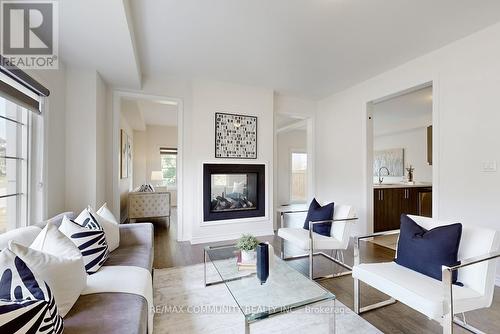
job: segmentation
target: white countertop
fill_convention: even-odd
[[[373,184],[373,188],[376,189],[400,188],[406,188],[425,187],[432,187],[432,183],[428,182],[416,182],[410,183],[398,182],[400,183],[393,182],[395,183],[391,183]]]

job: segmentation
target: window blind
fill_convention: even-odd
[[[177,148],[172,148],[160,147],[160,154],[177,154]]]
[[[41,113],[40,98],[49,96],[50,91],[37,81],[25,72],[15,66],[11,65],[4,57],[0,55],[0,95],[29,109],[38,113]]]

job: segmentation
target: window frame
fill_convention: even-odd
[[[16,161],[15,176],[16,187],[15,192],[0,195],[0,199],[5,199],[5,205],[7,210],[9,200],[14,197],[16,201],[15,210],[15,224],[9,224],[9,214],[6,215],[6,231],[7,231],[30,225],[29,224],[30,215],[31,173],[32,128],[32,119],[33,115],[32,110],[28,108],[15,99],[2,94],[1,98],[15,105],[18,113],[26,113],[21,117],[25,119],[18,120],[2,115],[0,117],[5,123],[7,129],[7,124],[13,124],[16,126],[15,141],[15,145],[19,145],[16,149],[16,156],[7,154],[0,155],[0,159],[5,159],[7,166],[7,161]],[[4,135],[7,137],[7,133]]]
[[[12,228],[28,226],[33,222],[38,222],[46,218],[46,209],[47,189],[44,185],[46,178],[46,138],[45,115],[46,99],[50,94],[49,90],[30,75],[9,62],[9,60],[0,55],[0,96],[22,108],[26,113],[25,137],[21,137],[26,141],[22,144],[26,151],[22,154],[26,162],[16,169],[16,195],[18,204],[16,222]],[[21,208],[19,197],[23,199],[24,208]],[[22,168],[27,168],[23,172]]]
[[[289,154],[289,202],[292,204],[302,204],[307,203],[308,192],[308,188],[309,186],[307,183],[308,180],[309,156],[306,149],[290,149]],[[302,201],[302,199],[294,199],[293,194],[293,154],[305,154],[306,156],[306,168],[305,172],[306,182],[305,197]]]
[[[160,156],[160,168],[162,172],[162,176],[163,174],[163,156],[166,155],[170,155],[175,156],[175,184],[168,184],[165,178],[163,178],[162,182],[162,186],[172,189],[176,189],[177,187],[177,174],[178,176],[177,169],[178,163],[177,159],[178,155],[178,149],[176,148],[162,146],[162,147],[159,148]]]

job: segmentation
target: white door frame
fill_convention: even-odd
[[[278,167],[277,142],[278,134],[281,133],[304,127],[306,128],[306,141],[307,165],[307,176],[308,180],[307,199],[308,204],[315,196],[315,172],[314,168],[315,154],[315,149],[314,125],[315,115],[294,115],[290,114],[290,115],[298,118],[298,121],[286,126],[279,128],[275,128],[275,133],[274,135],[276,148],[275,151],[275,172]],[[275,177],[276,184],[275,189],[275,204],[277,207],[277,194],[278,190],[277,183],[277,174],[276,172]]]
[[[300,149],[294,148],[290,148],[288,154],[289,173],[288,177],[289,181],[289,203],[292,204],[303,204],[303,202],[301,201],[294,201],[292,198],[292,186],[293,174],[292,165],[293,161],[292,157],[293,153],[302,153],[307,155],[307,161],[306,170],[307,182],[309,182],[309,178],[310,174],[309,169],[309,156],[307,152],[307,142],[306,144],[306,148]],[[309,199],[310,194],[309,189],[309,184],[307,184],[307,188],[306,198],[305,200],[307,204],[310,202]]]
[[[433,139],[432,190],[432,216],[439,219],[439,173],[440,151],[439,133],[440,129],[439,114],[439,81],[436,77],[420,84],[400,89],[391,94],[366,102],[365,107],[365,114],[366,154],[365,159],[366,163],[366,200],[368,233],[373,232],[374,211],[373,202],[373,114],[373,104],[377,103],[427,87],[432,87],[432,113]]]
[[[113,90],[112,137],[112,145],[113,159],[112,167],[113,211],[116,216],[120,217],[120,192],[119,188],[120,176],[119,170],[120,148],[120,122],[121,100],[125,98],[158,101],[168,101],[177,103],[177,128],[178,132],[177,137],[177,192],[177,240],[184,240],[183,211],[183,154],[184,156],[183,145],[184,142],[183,137],[183,100],[179,98],[146,94],[138,91]]]

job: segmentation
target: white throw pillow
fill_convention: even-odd
[[[86,273],[91,274],[97,272],[107,259],[109,254],[108,247],[106,240],[105,233],[101,226],[94,222],[86,225],[89,227],[84,227],[71,220],[65,216],[59,228],[59,230],[71,240],[78,248],[83,256]],[[91,229],[90,226],[97,225],[95,229]]]
[[[119,226],[111,220],[104,217],[95,212],[93,208],[90,205],[88,208],[83,210],[80,214],[74,221],[80,225],[88,228],[95,229],[96,224],[97,225],[101,226],[105,233],[109,251],[111,252],[119,247]]]
[[[76,245],[64,234],[60,231],[56,225],[52,223],[47,223],[43,230],[41,231],[29,247],[35,250],[41,251],[50,254],[50,255],[68,258],[81,258],[83,262],[82,254]],[[16,242],[20,245],[22,243]]]
[[[0,300],[0,333],[46,333],[59,334],[63,332],[63,320],[58,310],[54,295],[49,286],[40,276],[37,272],[33,270],[18,256],[8,249],[5,249],[0,252],[0,275],[1,279]]]
[[[103,227],[106,234],[108,245],[110,252],[114,250],[119,247],[120,241],[120,235],[119,224],[117,220],[110,210],[107,207],[106,203],[96,212],[89,206],[90,212],[95,215],[99,222]]]
[[[104,203],[98,211],[97,209],[97,214],[102,217],[116,224],[119,224],[119,222],[108,207],[107,208],[107,203]]]
[[[85,288],[87,283],[87,275],[85,271],[83,259],[81,255],[74,257],[61,257],[23,246],[12,241],[9,245],[9,249],[26,263],[28,267],[39,275],[50,287],[55,299],[60,315],[64,317],[70,310],[79,297],[81,293]],[[76,246],[70,245],[77,251]]]
[[[4,233],[0,234],[0,250],[8,247],[9,241],[13,240],[22,245],[29,246],[41,231],[41,228],[34,226],[30,226],[26,227],[23,227],[11,230]]]

